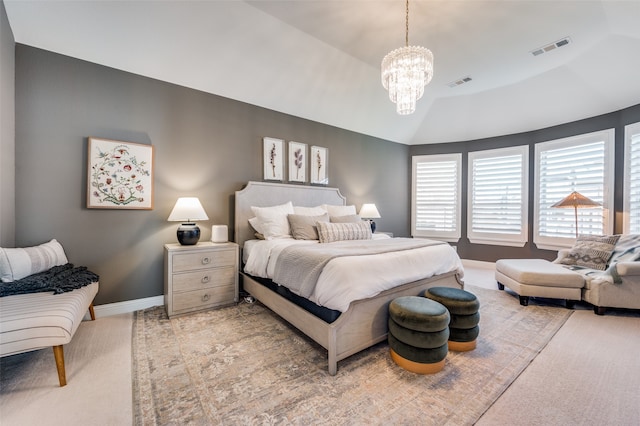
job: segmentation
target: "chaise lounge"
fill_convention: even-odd
[[[618,235],[609,237],[580,236],[572,249],[560,250],[556,259],[552,262],[540,259],[501,259],[496,262],[496,279],[499,289],[503,290],[505,286],[518,294],[521,305],[527,306],[530,297],[540,297],[565,299],[568,308],[572,308],[575,301],[581,300],[593,305],[595,314],[603,315],[608,308],[640,309],[640,235]],[[602,250],[602,243],[611,245],[611,250]]]

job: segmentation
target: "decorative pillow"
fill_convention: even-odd
[[[568,265],[575,265],[598,270],[605,270],[610,257],[620,236],[619,235],[603,236],[584,235],[578,237],[574,245],[566,257],[559,262]]]
[[[289,223],[287,218],[288,214],[294,214],[292,203],[290,202],[281,205],[268,207],[251,207],[252,210],[259,222],[257,226],[260,230],[256,229],[259,233],[263,234],[265,239],[268,240],[284,238],[291,238],[290,232]]]
[[[64,265],[68,263],[67,258],[61,245],[57,240],[54,239],[38,246],[23,248],[0,248],[0,278],[2,282],[12,282],[26,277],[33,274],[46,271],[55,266]]]
[[[355,205],[342,206],[334,205],[329,205],[325,204],[321,206],[329,213],[330,217],[345,216],[350,215],[354,215],[357,213],[356,210]]]
[[[315,216],[300,215],[292,214],[288,215],[290,227],[293,238],[301,240],[318,240],[319,238],[317,230],[317,222],[329,222],[329,215],[325,212],[323,215]]]
[[[313,207],[294,206],[294,213],[297,215],[312,216],[319,216],[323,215],[328,212],[321,206]]]
[[[335,223],[357,223],[362,221],[362,219],[359,215],[355,214],[354,215],[336,216],[334,216],[330,217],[330,222]]]
[[[346,240],[362,240],[371,239],[372,237],[371,229],[368,223],[361,221],[358,223],[335,223],[317,222],[317,226],[320,243],[327,243]]]

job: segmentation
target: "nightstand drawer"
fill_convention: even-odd
[[[174,312],[179,313],[182,311],[193,310],[197,310],[209,307],[225,304],[229,304],[234,302],[235,292],[234,284],[231,285],[211,288],[173,294],[173,308]]]
[[[174,254],[172,272],[191,271],[198,269],[204,269],[222,266],[230,266],[235,264],[236,250],[202,250],[194,253],[184,253]]]
[[[173,292],[180,292],[210,288],[227,285],[233,286],[235,282],[235,268],[232,266],[220,268],[181,273],[173,275]]]

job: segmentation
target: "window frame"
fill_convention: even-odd
[[[540,222],[540,159],[542,152],[599,142],[604,142],[604,158],[603,195],[603,233],[610,235],[613,231],[613,217],[612,213],[614,205],[614,180],[615,128],[602,130],[559,139],[535,143],[535,178],[533,223],[534,227],[534,242],[539,249],[555,250],[570,247],[577,241],[575,237],[548,237],[539,235]]]
[[[624,129],[624,178],[623,209],[623,233],[627,234],[631,233],[631,220],[632,216],[631,207],[631,172],[633,169],[631,166],[632,157],[631,156],[632,140],[634,135],[639,135],[639,144],[640,142],[640,122],[637,122],[626,125]],[[640,171],[637,171],[638,175],[640,175]],[[640,211],[635,213],[640,215]],[[638,229],[636,233],[640,233]]]
[[[412,186],[411,209],[411,237],[428,238],[449,242],[458,242],[461,237],[461,216],[462,210],[461,205],[462,199],[461,195],[462,183],[462,153],[452,153],[448,154],[420,155],[412,156]],[[455,161],[457,170],[455,186],[457,190],[455,212],[456,216],[455,223],[455,231],[420,230],[416,229],[416,216],[417,208],[416,203],[417,181],[417,167],[418,163],[433,162]]]
[[[528,242],[529,216],[529,145],[518,146],[480,151],[468,152],[467,216],[467,236],[470,242],[474,244],[481,244],[505,246],[522,247]],[[473,232],[474,210],[474,205],[473,201],[475,190],[474,177],[474,162],[481,159],[505,157],[521,155],[521,166],[520,179],[521,191],[520,224],[521,230],[519,234],[494,233],[486,232]]]

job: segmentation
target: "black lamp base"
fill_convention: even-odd
[[[371,230],[372,233],[375,233],[376,227],[376,223],[372,220],[368,221],[370,222]]]
[[[177,239],[181,245],[195,245],[199,241],[200,235],[200,230],[198,226],[194,223],[184,223],[180,225],[177,231]]]

